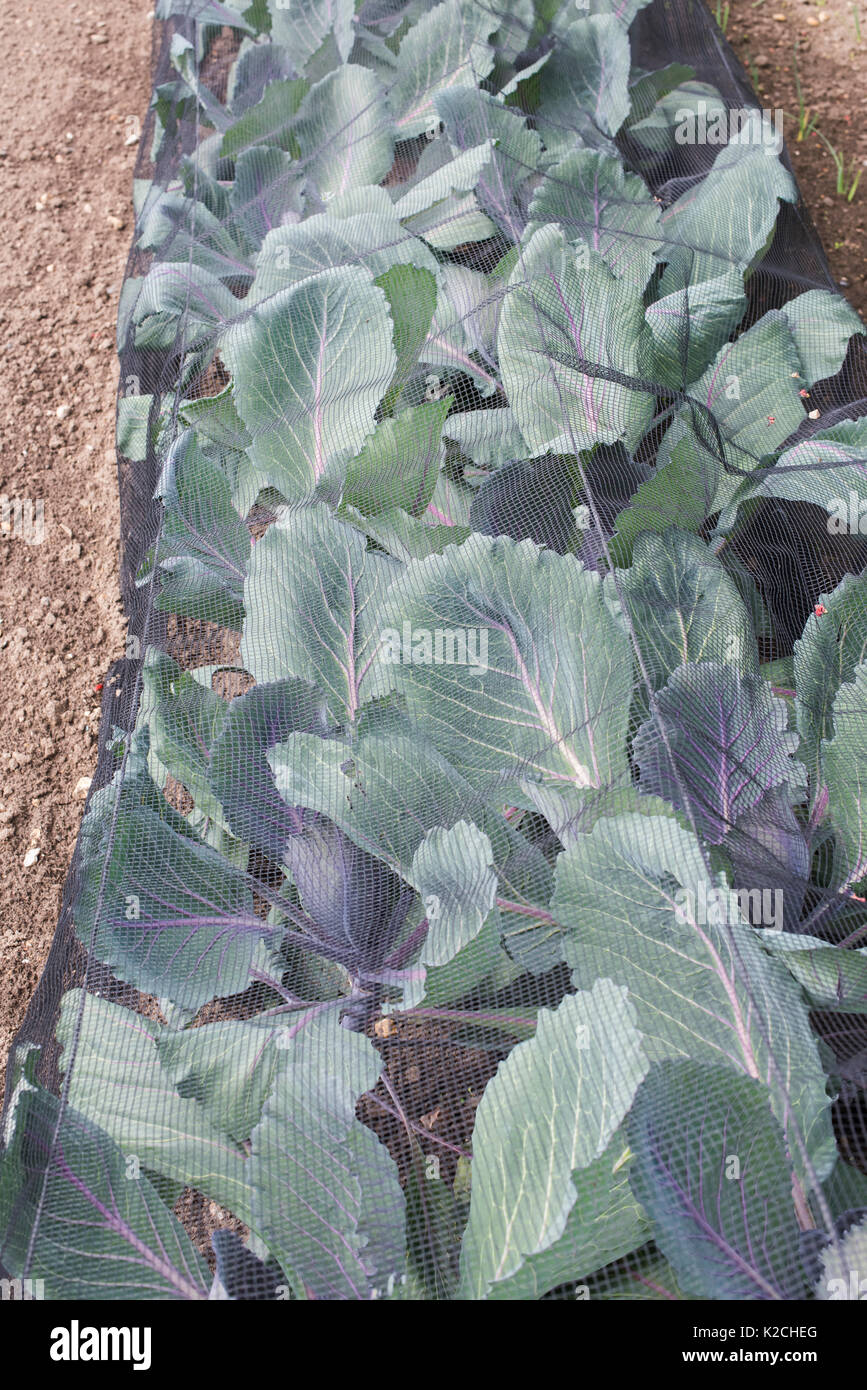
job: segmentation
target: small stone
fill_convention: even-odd
[[[61,563],[68,563],[80,559],[82,551],[80,543],[73,541],[61,551],[60,557]]]
[[[126,224],[124,218],[109,214],[106,219],[109,226],[116,230],[120,231],[124,229]]]
[[[808,413],[808,418],[814,420],[820,418],[820,413],[818,409],[814,409]]]
[[[759,55],[754,59],[754,63],[757,68],[768,68],[771,64],[771,59],[766,55]]]
[[[783,13],[774,13],[771,18],[776,22],[786,22],[787,16]]]
[[[54,756],[56,751],[53,741],[49,738],[42,738],[40,742],[43,758],[48,759]]]
[[[76,783],[73,792],[73,798],[81,800],[86,799],[92,783],[92,778],[88,777],[80,777]]]
[[[22,866],[26,869],[34,866],[37,862],[41,852],[40,848],[37,846],[29,849],[25,855]]]
[[[820,21],[816,18],[811,16],[806,19],[806,25],[813,27],[818,27]]]
[[[62,447],[63,443],[63,439],[59,436],[55,434],[52,434],[49,439],[49,448],[55,449]]]
[[[62,421],[69,415],[71,408],[69,404],[63,403],[57,407],[55,414],[58,420]]]
[[[100,33],[90,35],[91,42],[95,44],[107,44],[109,40],[107,35]]]

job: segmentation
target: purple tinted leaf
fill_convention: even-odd
[[[732,868],[732,886],[736,891],[750,893],[750,912],[740,914],[756,925],[775,926],[792,932],[797,929],[810,869],[810,853],[806,838],[790,804],[785,788],[776,788],[762,796],[760,801],[739,820],[724,842]],[[765,911],[770,900],[775,914],[778,904],[782,911],[782,920],[772,920]],[[755,916],[756,893],[762,896],[762,916]]]
[[[414,895],[397,874],[355,844],[332,822],[307,812],[305,829],[288,840],[284,859],[292,871],[304,908],[313,920],[322,943],[348,968],[372,971],[381,965],[401,930]]]
[[[789,1167],[782,1131],[770,1108],[768,1091],[759,1083],[718,1067],[678,1060],[655,1064],[641,1087],[627,1121],[627,1137],[635,1156],[629,1176],[634,1192],[655,1224],[654,1241],[674,1266],[682,1290],[699,1298],[762,1301],[805,1297],[800,1265],[799,1230],[792,1199]]]
[[[250,879],[215,850],[186,834],[188,824],[160,799],[148,777],[129,779],[118,793],[112,785],[106,798],[93,806],[82,833],[83,855],[80,892],[74,908],[77,931],[85,945],[121,979],[134,981],[137,988],[172,1000],[183,1008],[195,1010],[211,998],[236,993],[248,984],[249,966],[258,940],[267,927],[255,913]],[[151,799],[154,809],[142,802]]]
[[[13,1135],[0,1170],[0,1257],[7,1268],[44,1280],[46,1295],[52,1299],[123,1300],[207,1300],[210,1278],[207,1265],[143,1173],[133,1181],[128,1174],[127,1157],[104,1132],[68,1106],[62,1113],[58,1099],[33,1087],[20,1093],[12,1115]]]
[[[274,861],[280,862],[288,837],[299,830],[302,824],[300,809],[289,806],[277,792],[273,774],[267,759],[267,750],[296,732],[325,734],[328,730],[324,698],[303,680],[287,679],[256,686],[231,702],[221,733],[214,746],[209,771],[211,787],[221,804],[234,833]]]
[[[657,711],[639,729],[634,740],[634,755],[640,771],[642,793],[656,794],[694,817],[698,831],[712,843],[720,844],[728,831],[768,791],[795,777],[791,757],[798,737],[787,733],[786,703],[774,697],[766,681],[739,674],[718,662],[702,662],[678,667],[657,696]]]
[[[372,1298],[374,1287],[384,1287],[390,1275],[400,1278],[405,1256],[404,1200],[395,1165],[386,1147],[354,1117],[358,1098],[376,1085],[384,1065],[371,1040],[342,1028],[333,1010],[296,1034],[286,1048],[286,1065],[276,1076],[274,1086],[251,1139],[250,1180],[258,1230],[281,1263],[293,1287],[316,1299],[356,1300]]]

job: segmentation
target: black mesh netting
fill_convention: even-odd
[[[154,58],[154,94],[136,171],[136,233],[120,303],[118,434],[128,652],[106,682],[99,761],[49,962],[10,1056],[0,1172],[0,1263],[52,1299],[858,1299],[867,1273],[867,519],[867,353],[862,322],[836,291],[783,150],[781,112],[760,110],[735,58],[698,0],[489,0],[257,0],[241,13],[197,0],[162,0]]]

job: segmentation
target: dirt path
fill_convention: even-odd
[[[0,1070],[48,953],[83,804],[75,786],[93,773],[101,675],[123,649],[124,627],[117,593],[118,519],[113,443],[116,361],[113,349],[116,302],[131,232],[131,177],[136,151],[132,138],[149,99],[150,0],[90,0],[90,4],[33,0],[7,13],[3,135],[0,159],[5,196],[0,203],[0,493],[7,501],[0,523],[0,759]],[[867,5],[860,45],[851,0],[732,0],[726,31],[754,77],[765,106],[784,108],[796,169],[835,270],[852,302],[867,317],[867,171],[851,203],[837,192],[833,160],[817,135],[798,142],[793,53],[797,38],[803,98],[827,139],[843,153],[849,182],[867,158]],[[44,539],[29,545],[23,535],[31,506],[35,527],[44,507]]]
[[[867,6],[857,0],[730,0],[713,0],[709,7],[725,27],[726,34],[747,70],[765,108],[784,111],[784,132],[801,189],[820,234],[835,277],[856,309],[867,320],[867,41]],[[837,164],[827,145],[831,145],[843,163],[839,192]],[[850,202],[847,194],[858,176],[860,181]]]
[[[0,171],[4,192],[0,207],[0,493],[7,502],[0,509],[0,951],[0,1069],[48,953],[83,804],[75,785],[94,771],[100,679],[109,661],[123,654],[124,629],[117,591],[118,513],[113,437],[117,368],[114,343],[116,304],[131,233],[131,177],[136,144],[127,144],[149,100],[151,0],[89,0],[89,4],[33,0],[6,12]],[[44,508],[44,535],[39,543],[39,511]]]

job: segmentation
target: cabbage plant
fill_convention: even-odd
[[[864,1079],[825,1043],[818,1021],[867,1009],[867,853],[864,826],[867,597],[857,536],[826,592],[776,591],[747,562],[756,535],[811,510],[829,525],[864,483],[867,417],[828,411],[861,351],[862,321],[830,288],[768,295],[762,264],[798,193],[765,115],[754,109],[723,144],[683,137],[730,105],[683,63],[648,72],[632,58],[640,0],[569,2],[258,0],[243,12],[162,1],[170,79],[156,88],[147,152],[166,176],[137,181],[136,257],[121,300],[120,347],[150,389],[120,398],[119,449],[130,468],[155,467],[159,527],[136,580],[146,617],[134,728],[114,730],[112,773],[90,800],[77,852],[73,928],[90,964],[58,1009],[54,1088],[32,1043],[16,1046],[0,1179],[1,1260],[14,1272],[42,1277],[50,1298],[206,1299],[214,1286],[229,1298],[528,1300],[567,1290],[598,1298],[830,1298],[864,1249],[867,1185],[831,1120]],[[404,1056],[425,1041],[485,1059],[485,1083],[440,1134],[413,1090]],[[176,1213],[188,1188],[222,1211],[209,1262]],[[227,81],[209,80],[209,56],[219,35],[232,38]]]

